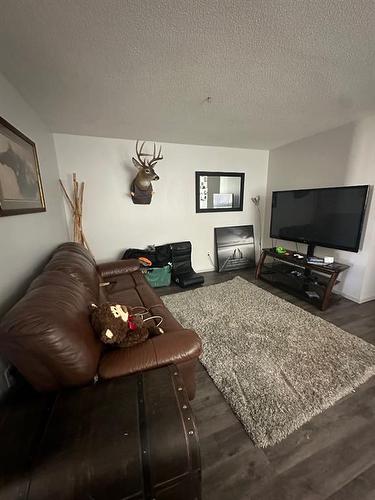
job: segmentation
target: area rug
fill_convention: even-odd
[[[262,447],[274,445],[312,418],[348,394],[375,374],[375,347],[316,316],[240,278],[240,276],[223,283],[163,297],[163,301],[184,327],[195,329],[202,339],[203,349],[201,360],[216,385],[229,403],[256,445]]]

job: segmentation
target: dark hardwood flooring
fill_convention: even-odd
[[[358,388],[356,392],[342,399],[335,405],[313,419],[276,446],[265,449],[256,448],[201,364],[197,374],[197,394],[192,404],[196,418],[200,437],[202,464],[203,500],[324,500],[375,500],[375,377]],[[375,301],[359,305],[343,298],[324,312],[305,302],[295,298],[260,281],[256,281],[257,285],[335,324],[345,330],[375,344]],[[205,273],[205,285],[221,282],[238,275],[254,282],[254,271],[247,270],[242,272],[216,273]],[[168,288],[159,289],[161,295],[183,291],[174,285]]]

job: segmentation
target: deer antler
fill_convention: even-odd
[[[163,159],[163,156],[161,154],[161,145],[159,148],[158,154],[156,154],[156,145],[154,142],[153,154],[145,153],[143,153],[143,148],[146,142],[144,140],[142,143],[139,149],[139,140],[137,140],[136,143],[136,154],[137,158],[136,160],[133,156],[133,163],[138,164],[138,166],[142,167],[146,167],[150,166],[151,167],[157,163],[158,161]],[[146,161],[145,157],[153,157],[148,161]]]
[[[143,167],[145,167],[147,166],[145,162],[146,161],[141,158],[145,156],[146,156],[142,151],[145,144],[145,141],[143,141],[139,150],[138,151],[139,140],[137,140],[136,143],[136,150],[137,160],[139,164]]]
[[[158,162],[158,161],[163,159],[163,157],[161,154],[161,147],[160,145],[158,153],[156,156],[156,144],[154,143],[153,157],[148,163],[149,166],[152,166]]]

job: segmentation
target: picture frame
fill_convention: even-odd
[[[244,189],[245,173],[239,172],[225,172],[203,171],[195,171],[196,198],[196,213],[230,212],[233,211],[243,211],[244,195]]]
[[[0,217],[41,212],[46,212],[46,207],[37,153],[36,147],[35,143],[12,125],[0,116]]]
[[[241,226],[234,226],[218,227],[214,228],[215,240],[216,262],[216,270],[219,272],[230,271],[255,267],[255,250],[254,229],[253,225],[243,225]]]

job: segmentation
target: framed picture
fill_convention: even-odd
[[[0,216],[6,216],[38,212],[44,212],[46,209],[36,149],[34,142],[28,138],[5,120],[0,117]]]
[[[221,272],[253,267],[255,266],[255,249],[253,225],[245,225],[243,226],[236,226],[215,228],[215,237],[216,259],[217,271]]]
[[[243,211],[244,182],[245,173],[224,172],[199,171],[195,173],[196,181],[196,213],[209,212]]]

